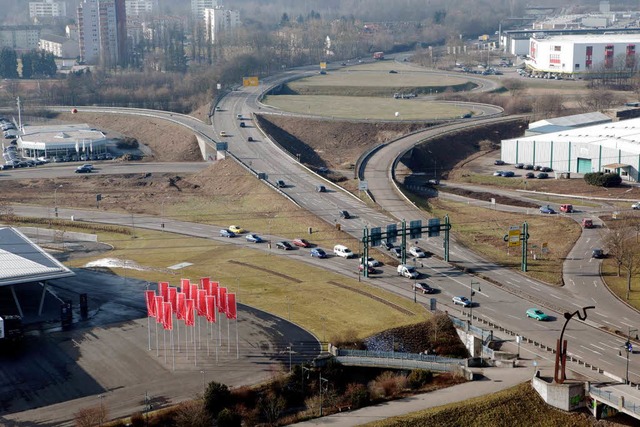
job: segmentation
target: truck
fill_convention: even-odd
[[[373,57],[374,60],[383,60],[384,58],[384,52],[380,51],[378,52],[374,52]]]

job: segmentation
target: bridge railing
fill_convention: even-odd
[[[589,393],[598,396],[602,400],[609,404],[613,407],[616,408],[620,406],[620,396],[617,395],[607,390],[603,390],[597,387],[589,386]],[[623,406],[626,410],[635,414],[640,415],[640,404],[633,402],[629,402],[628,399],[623,399]]]
[[[462,366],[458,363],[446,363],[426,361],[407,359],[395,359],[374,357],[337,356],[336,360],[343,364],[347,364],[351,366],[362,366],[387,368],[410,369],[419,369],[440,372],[450,372],[460,370]]]
[[[461,365],[465,363],[465,359],[449,358],[419,353],[391,352],[387,351],[352,350],[346,349],[338,349],[336,353],[337,357],[343,356],[348,357],[370,358],[402,360],[409,360],[425,362]]]

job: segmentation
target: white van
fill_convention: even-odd
[[[355,257],[355,254],[347,247],[343,245],[335,245],[333,251],[336,256],[339,256],[345,258],[350,258]]]

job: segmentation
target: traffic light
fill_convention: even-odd
[[[629,341],[628,340],[625,344],[625,349],[626,347],[627,352],[632,352],[632,343]]]

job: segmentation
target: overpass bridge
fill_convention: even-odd
[[[623,384],[589,385],[588,386],[588,394],[592,402],[589,409],[596,418],[606,418],[613,415],[616,411],[623,413],[640,420],[640,386],[634,386]],[[615,411],[610,411],[611,407]]]

